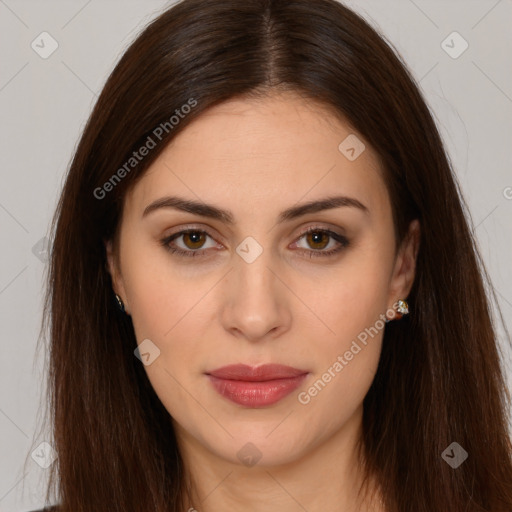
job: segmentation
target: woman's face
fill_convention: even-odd
[[[401,298],[405,299],[412,285],[416,245],[407,242],[396,255],[390,200],[380,172],[378,160],[370,145],[319,105],[289,93],[258,100],[232,100],[205,112],[172,141],[126,198],[119,240],[119,265],[115,260],[110,242],[107,246],[115,290],[123,299],[146,363],[144,367],[157,395],[172,417],[180,444],[238,464],[275,465],[295,461],[334,436],[355,434],[360,423],[363,399],[372,383],[378,364],[386,312]],[[234,373],[215,378],[208,374],[224,366],[241,364],[256,367],[269,364],[285,365],[300,370],[298,377],[277,373],[255,376],[255,382]],[[161,206],[163,200],[172,196],[190,204],[186,207]],[[339,197],[330,208],[305,208],[301,206]]]

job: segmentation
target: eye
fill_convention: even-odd
[[[349,246],[349,240],[344,236],[330,230],[314,226],[309,228],[301,234],[299,239],[300,241],[303,237],[309,246],[314,248],[314,250],[306,250],[306,252],[311,257],[326,257],[333,256]],[[333,241],[334,241],[329,250],[323,250]]]
[[[300,251],[309,255],[309,257],[329,257],[339,252],[349,245],[348,239],[344,236],[330,230],[317,227],[310,227],[300,235],[299,239],[294,244],[304,238],[306,242],[314,250],[304,249]],[[214,239],[207,231],[196,229],[186,229],[166,237],[160,241],[161,245],[167,250],[173,254],[189,257],[203,256],[209,248],[215,247],[215,245],[205,248],[205,242],[207,238]],[[328,250],[323,250],[330,245],[335,245]],[[181,248],[177,243],[181,238]]]
[[[204,230],[192,229],[187,229],[169,236],[161,240],[161,244],[170,252],[179,256],[184,256],[191,257],[200,256],[207,251],[201,248],[204,244],[207,237],[212,238],[210,234]],[[173,246],[174,241],[179,239],[182,238],[182,244],[185,244],[181,248]]]

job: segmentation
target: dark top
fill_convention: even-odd
[[[41,509],[35,510],[30,512],[58,512],[58,506],[56,505],[54,506],[52,506]]]

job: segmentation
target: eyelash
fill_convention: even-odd
[[[345,248],[349,246],[349,240],[345,237],[333,231],[313,226],[302,232],[297,241],[310,233],[321,233],[329,236],[340,244],[337,248],[328,251],[300,249],[299,251],[309,253],[310,257],[330,257],[340,252]],[[161,245],[169,252],[178,256],[191,257],[201,257],[209,249],[191,250],[184,250],[170,246],[169,244],[177,238],[185,234],[194,233],[204,233],[213,239],[213,237],[208,231],[197,229],[187,229],[173,234],[160,240]]]

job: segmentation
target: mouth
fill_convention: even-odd
[[[255,367],[240,364],[227,366],[206,373],[214,389],[222,396],[239,405],[253,408],[269,406],[278,402],[288,395],[300,385],[309,373],[308,371],[282,365],[268,364]]]

